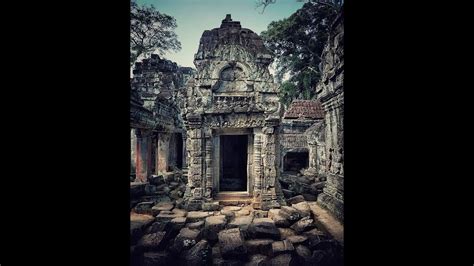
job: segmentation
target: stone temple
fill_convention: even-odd
[[[220,27],[204,31],[194,58],[195,69],[184,67],[155,55],[136,63],[131,81],[130,109],[131,133],[131,265],[166,265],[176,263],[183,265],[342,265],[344,188],[343,101],[343,83],[344,67],[343,44],[344,35],[342,15],[333,23],[328,41],[321,58],[322,79],[315,89],[318,98],[313,100],[295,100],[286,109],[278,99],[278,85],[268,70],[274,58],[258,35],[227,15],[222,21]]]
[[[272,57],[265,47],[260,37],[252,31],[241,27],[240,22],[232,21],[229,14],[222,22],[221,27],[203,32],[194,61],[197,69],[197,75],[188,85],[185,94],[185,101],[182,114],[187,132],[187,148],[189,163],[188,182],[185,197],[187,209],[199,209],[202,203],[218,199],[231,199],[237,197],[250,200],[255,208],[268,209],[272,207],[278,207],[284,202],[282,193],[278,183],[279,154],[278,143],[278,129],[282,108],[277,95],[277,87],[267,68],[272,61]]]

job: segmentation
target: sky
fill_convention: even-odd
[[[137,0],[137,4],[153,4],[158,11],[174,17],[177,23],[176,32],[182,47],[181,51],[167,53],[164,57],[175,62],[179,65],[184,66],[195,67],[193,63],[194,55],[197,51],[200,38],[204,30],[208,30],[219,27],[226,14],[231,14],[234,21],[240,21],[243,28],[247,28],[259,34],[266,29],[270,22],[288,17],[301,7],[304,4],[295,0],[277,0],[275,4],[271,4],[266,8],[264,13],[260,15],[261,7],[256,9],[256,0]]]

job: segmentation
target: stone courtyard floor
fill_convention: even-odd
[[[315,202],[307,202],[301,195],[287,199],[288,206],[284,206],[279,209],[272,209],[268,211],[256,210],[249,205],[229,206],[223,206],[216,204],[210,204],[207,211],[187,211],[177,207],[175,201],[163,202],[139,202],[131,211],[131,265],[324,265],[343,265],[343,226]]]

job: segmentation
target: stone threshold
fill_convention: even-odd
[[[227,192],[219,192],[214,199],[219,202],[220,205],[239,205],[243,204],[247,205],[251,203],[252,202],[252,198],[248,192],[244,191],[229,192],[225,191]]]

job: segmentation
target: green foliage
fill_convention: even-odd
[[[279,94],[279,98],[282,104],[283,104],[286,106],[288,106],[291,102],[297,95],[296,96],[297,91],[296,87],[293,83],[289,82],[283,82],[280,87]]]
[[[331,23],[335,18],[339,10],[332,5],[322,4],[317,1],[311,1],[304,4],[302,8],[298,10],[288,18],[278,21],[271,22],[266,31],[262,32],[261,35],[267,47],[275,54],[276,60],[276,67],[275,76],[279,82],[283,81],[287,76],[289,79],[282,83],[280,90],[282,90],[281,97],[281,101],[286,105],[294,99],[311,99],[315,97],[315,87],[320,78],[320,73],[319,66],[321,61],[320,57],[327,41]]]
[[[131,4],[131,26],[130,31],[131,35],[130,42],[130,63],[133,64],[140,55],[148,56],[152,53],[157,53],[161,55],[165,52],[170,50],[177,51],[181,50],[181,43],[178,41],[176,33],[174,31],[177,27],[175,19],[171,16],[161,13],[155,9],[154,5],[148,6],[139,6],[136,2],[132,1]]]

